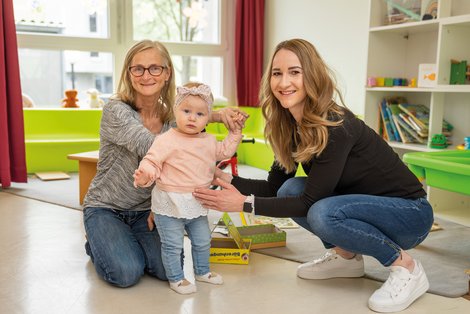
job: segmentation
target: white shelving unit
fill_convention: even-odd
[[[384,87],[376,87],[366,88],[364,119],[366,123],[377,131],[379,126],[379,114],[378,105],[384,97],[399,96],[405,96],[409,103],[424,104],[430,108],[430,122],[429,139],[434,134],[441,133],[443,117],[454,126],[452,139],[454,144],[450,149],[463,142],[464,137],[470,136],[470,85],[449,85],[451,59],[466,60],[470,65],[470,0],[437,0],[438,6],[438,15],[436,19],[391,25],[386,25],[387,5],[386,0],[370,0],[370,18],[367,72],[367,77],[418,78],[419,64],[429,63],[437,65],[437,86],[432,88]],[[389,142],[390,146],[401,152],[412,151],[433,151],[428,145],[418,144],[405,144],[397,142]],[[423,0],[423,4],[429,2]]]

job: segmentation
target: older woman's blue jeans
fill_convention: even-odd
[[[106,282],[121,287],[127,287],[136,284],[145,272],[162,280],[167,280],[161,257],[161,244],[159,234],[156,228],[150,231],[147,223],[147,219],[151,213],[150,211],[119,211],[107,208],[86,207],[84,211],[84,224],[88,241],[86,245],[87,254],[91,257],[97,272]]]
[[[400,255],[401,249],[405,250],[413,248],[424,240],[428,234],[433,222],[433,213],[431,205],[425,198],[413,199],[356,194],[334,196],[319,200],[310,207],[306,217],[291,217],[302,226],[319,237],[326,248],[338,247],[354,253],[372,256],[385,266],[390,266]],[[303,193],[306,180],[305,176],[288,179],[277,192],[278,197],[297,196]]]

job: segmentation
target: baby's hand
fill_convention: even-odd
[[[237,112],[237,113],[234,118],[236,122],[240,123],[242,126],[243,128],[245,122],[248,118],[248,116],[240,112]]]
[[[140,169],[136,169],[133,175],[134,179],[134,187],[146,187],[150,186],[153,182],[152,178],[149,178],[149,177],[144,171]]]
[[[233,127],[232,131],[240,131],[244,128],[246,119],[247,119],[247,116],[239,112],[235,112],[237,113],[232,117],[234,124],[233,122],[234,128]]]

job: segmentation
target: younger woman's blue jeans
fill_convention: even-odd
[[[167,280],[162,262],[160,237],[156,228],[150,231],[147,223],[147,219],[152,211],[119,211],[108,208],[88,207],[84,210],[84,224],[88,241],[85,246],[87,253],[91,258],[98,274],[109,283],[121,287],[127,287],[136,284],[145,272],[162,280]],[[181,257],[179,260],[181,265]]]
[[[207,216],[201,216],[191,219],[170,217],[163,215],[155,214],[155,222],[160,234],[162,245],[162,259],[166,272],[167,277],[170,282],[176,282],[184,279],[184,274],[180,256],[183,249],[184,241],[184,231],[186,231],[191,241],[191,250],[195,275],[200,276],[207,274],[210,270],[209,263],[210,251],[211,231],[209,225]]]
[[[407,250],[413,248],[424,240],[428,234],[433,222],[433,213],[431,205],[425,198],[412,199],[356,194],[334,196],[319,200],[310,207],[306,217],[291,217],[303,227],[313,233],[320,238],[326,248],[339,247],[351,252],[375,257],[383,266],[390,266],[400,255],[400,250]],[[297,196],[304,192],[306,177],[296,177],[287,180],[277,192],[278,197]]]

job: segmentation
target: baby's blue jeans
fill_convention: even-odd
[[[191,241],[191,250],[195,275],[199,276],[207,274],[210,270],[209,264],[211,233],[207,216],[201,216],[191,219],[170,217],[163,215],[155,214],[155,222],[160,234],[162,245],[162,259],[168,280],[171,282],[176,282],[185,278],[181,261],[181,253],[184,243],[184,231],[186,231]]]

